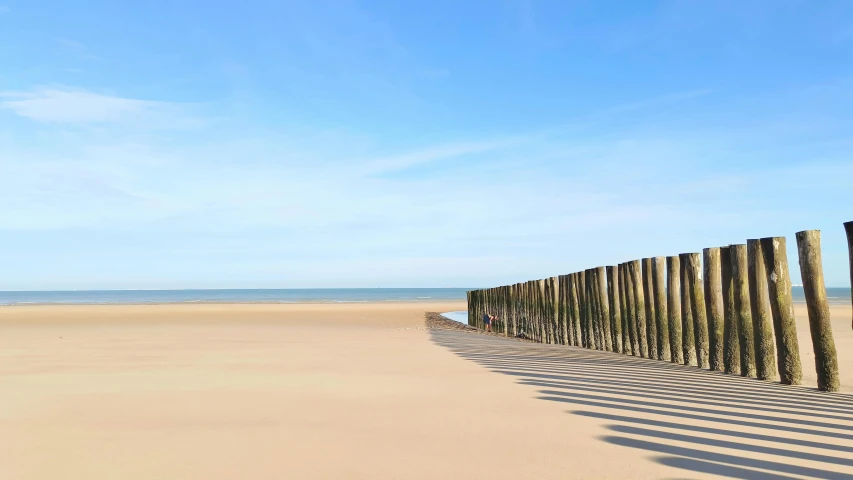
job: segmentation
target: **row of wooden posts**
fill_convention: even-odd
[[[783,384],[802,384],[802,370],[793,305],[785,237],[769,237],[723,247],[706,248],[702,252],[630,261],[614,266],[591,268],[580,272],[493,288],[468,292],[468,323],[479,328],[485,328],[484,315],[497,316],[491,327],[494,332],[544,343],[575,346],[655,359],[767,380],[779,379]],[[809,230],[796,233],[799,260],[814,350],[819,390],[837,391],[840,386],[836,349],[832,333],[821,260],[820,230]],[[853,221],[845,225],[850,253],[851,281],[853,286]]]

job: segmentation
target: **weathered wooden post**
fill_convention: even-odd
[[[622,349],[626,355],[637,355],[634,349],[634,338],[631,332],[631,318],[628,312],[628,272],[623,262],[616,266],[619,273],[619,300],[621,303],[618,308],[622,313]]]
[[[625,262],[623,265],[626,306],[626,310],[630,337],[632,349],[633,356],[641,356],[636,317],[636,302],[633,285],[633,279],[631,274],[629,262]]]
[[[613,350],[618,353],[623,353],[622,325],[620,304],[618,286],[618,271],[616,266],[606,266],[607,284],[607,289],[608,297]]]
[[[599,350],[607,351],[607,343],[606,339],[607,330],[605,327],[605,311],[606,305],[602,305],[601,300],[602,297],[600,289],[601,283],[599,279],[599,272],[598,268],[593,268],[591,271],[591,276],[593,280],[593,286],[592,291],[594,295],[593,301],[595,308],[595,322],[598,327],[597,345]]]
[[[778,371],[781,383],[785,384],[798,385],[802,384],[802,369],[798,342],[796,322],[792,301],[792,291],[787,256],[786,239],[782,237],[767,237],[761,239],[762,251],[763,255],[776,343]]]
[[[607,287],[606,268],[602,266],[595,268],[597,284],[597,288],[599,311],[599,315],[604,346],[604,350],[609,351],[614,351],[613,339],[612,335],[611,326],[610,312]]]
[[[652,286],[655,310],[657,329],[657,337],[656,341],[660,360],[671,361],[670,335],[670,331],[667,307],[665,275],[666,267],[666,257],[654,257],[652,260],[652,268],[653,284]]]
[[[713,371],[724,371],[724,313],[721,276],[720,249],[716,247],[703,249],[703,283],[705,296],[706,316],[708,322],[709,358],[709,368]]]
[[[592,339],[590,342],[591,347],[597,350],[601,350],[601,338],[599,338],[598,322],[596,320],[597,313],[595,306],[595,281],[593,278],[594,273],[593,270],[588,268],[589,269],[584,270],[584,285],[586,288],[586,293],[585,297],[587,305],[587,321],[589,326],[588,330]]]
[[[751,311],[750,297],[748,285],[748,263],[747,246],[743,244],[730,245],[732,264],[732,273],[734,290],[735,312],[738,319],[738,327],[741,358],[741,376],[756,377],[754,330]]]
[[[721,273],[721,281],[723,298],[724,324],[724,372],[732,374],[741,374],[741,361],[738,318],[735,302],[735,289],[733,273],[732,246],[720,247]]]
[[[648,344],[649,358],[656,359],[660,359],[658,348],[658,334],[653,289],[652,258],[644,258],[641,260],[642,276],[642,283],[645,308],[645,315],[647,326],[646,336]]]
[[[590,337],[589,344],[591,349],[598,349],[600,345],[598,337],[598,329],[595,320],[595,315],[594,296],[592,292],[593,286],[592,272],[589,268],[584,271],[584,279],[585,293],[584,297],[586,306],[586,312],[587,332]]]
[[[575,346],[582,347],[584,346],[582,323],[582,318],[579,294],[580,283],[578,277],[578,273],[576,272],[571,274],[571,288],[570,292],[573,312],[573,322],[574,342]]]
[[[550,296],[551,309],[550,316],[550,321],[552,332],[552,344],[562,344],[562,332],[559,321],[559,297],[558,295],[559,281],[557,277],[550,277],[550,285],[551,289]]]
[[[585,271],[586,277],[586,289],[587,293],[586,297],[589,307],[589,317],[590,331],[592,335],[592,339],[591,344],[598,350],[603,350],[603,343],[601,337],[601,333],[598,315],[597,295],[596,291],[597,283],[595,279],[595,269],[588,269]]]
[[[471,325],[472,320],[473,316],[472,314],[472,310],[471,291],[466,291],[466,301],[467,317],[467,321],[468,325]]]
[[[755,344],[757,378],[764,380],[772,380],[776,378],[776,359],[769,303],[768,289],[764,261],[764,256],[760,240],[750,238],[747,242],[748,258],[748,274],[751,310],[753,321]]]
[[[691,298],[691,289],[689,274],[690,259],[688,254],[679,254],[681,289],[682,350],[685,365],[697,366],[695,339],[695,328],[693,310]]]
[[[649,353],[647,335],[647,328],[645,314],[645,300],[643,294],[643,289],[641,269],[641,265],[639,260],[635,260],[628,263],[629,273],[630,273],[634,304],[636,327],[641,357],[649,358]]]
[[[548,343],[548,321],[546,289],[545,289],[547,281],[546,279],[541,279],[538,281],[539,287],[539,291],[538,289],[540,304],[540,343]]]
[[[577,273],[578,285],[577,283],[580,320],[583,346],[585,348],[595,348],[590,342],[591,337],[588,313],[589,307],[587,299],[586,271],[579,271]]]
[[[553,343],[553,335],[551,321],[551,301],[552,295],[550,278],[542,279],[543,291],[543,325],[544,343],[548,344]]]
[[[635,351],[633,347],[633,336],[631,332],[631,323],[629,311],[629,304],[627,294],[626,279],[627,275],[624,262],[617,265],[619,285],[620,305],[620,309],[622,316],[623,348],[624,353],[630,355],[635,355]]]
[[[667,307],[669,319],[671,356],[671,362],[679,364],[684,363],[684,358],[682,346],[681,291],[681,273],[680,260],[678,256],[668,256],[666,260],[667,264]]]
[[[831,321],[822,268],[819,230],[807,230],[796,233],[799,261],[807,307],[818,378],[818,389],[824,391],[838,391],[840,387],[837,354],[831,327]]]
[[[690,287],[691,312],[693,317],[694,332],[695,352],[698,367],[703,368],[708,368],[709,362],[709,336],[705,302],[705,298],[702,279],[701,256],[699,253],[689,253],[687,256],[688,284]]]
[[[843,223],[845,230],[846,234],[848,243],[848,249],[849,263],[851,286],[851,291],[853,291],[853,221]],[[853,301],[853,294],[851,294],[851,301]],[[851,323],[851,328],[853,328],[853,320]]]
[[[571,275],[563,275],[563,278],[561,282],[564,298],[565,318],[567,333],[567,345],[574,345],[573,340],[573,323],[571,305],[571,298],[570,294],[571,284]]]
[[[557,278],[558,314],[558,321],[560,333],[560,344],[565,345],[569,345],[568,314],[566,296],[566,282],[565,275],[559,275]]]

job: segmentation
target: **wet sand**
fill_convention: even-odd
[[[718,475],[746,478],[842,477],[853,472],[853,396],[847,393],[831,395],[652,361],[567,347],[539,345],[455,330],[426,330],[423,312],[465,309],[462,303],[408,303],[402,304],[290,305],[207,305],[11,307],[0,308],[0,479],[84,478],[88,479],[473,478],[713,478]],[[833,312],[841,361],[844,390],[853,386],[849,373],[851,344],[849,306]],[[800,326],[805,373],[810,374],[809,339]]]

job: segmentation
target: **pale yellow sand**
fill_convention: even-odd
[[[424,330],[423,311],[463,310],[464,304],[311,305],[234,305],[55,307],[0,307],[0,479],[122,479],[443,478],[533,479],[598,478],[711,478],[710,472],[743,478],[840,477],[853,474],[853,396],[847,393],[830,395],[641,359],[565,347],[539,345],[461,332]],[[850,388],[850,321],[848,307],[835,316],[845,385]],[[801,328],[803,351],[810,348],[807,333]]]

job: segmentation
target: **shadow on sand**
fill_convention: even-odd
[[[809,388],[788,386],[653,360],[564,346],[544,345],[461,331],[431,329],[432,341],[465,359],[476,362],[498,373],[513,376],[521,384],[539,387],[537,398],[572,405],[569,413],[608,421],[609,434],[599,437],[605,443],[654,452],[653,460],[661,464],[698,473],[745,479],[821,478],[830,479],[853,479],[853,395],[823,393]]]

